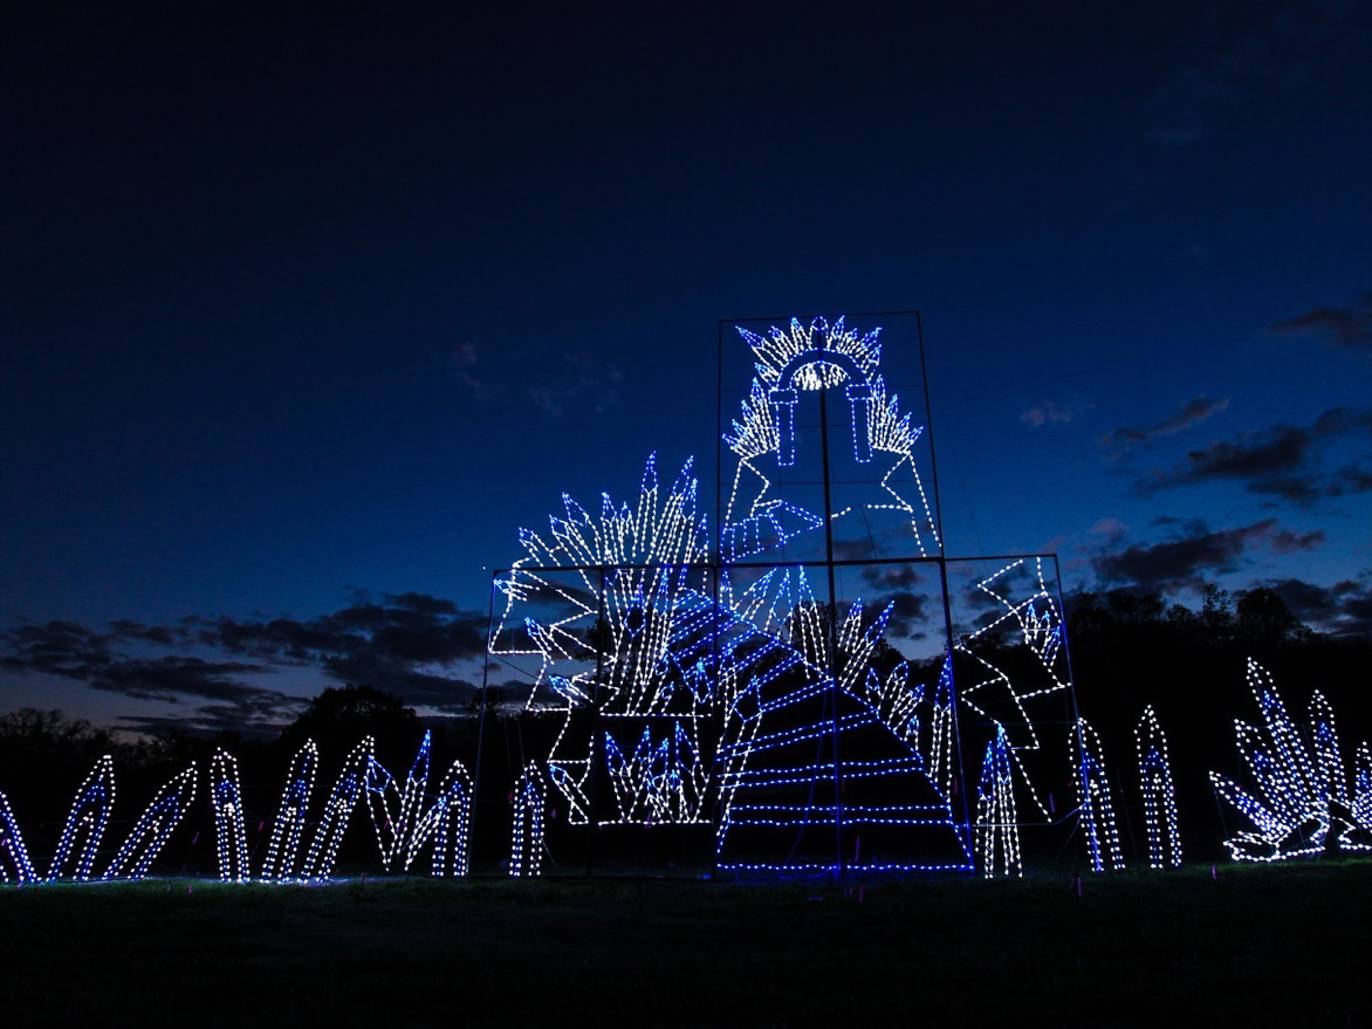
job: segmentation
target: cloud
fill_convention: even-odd
[[[1333,346],[1372,350],[1372,290],[1360,295],[1352,305],[1347,307],[1317,307],[1288,319],[1278,321],[1269,326],[1269,331],[1281,335],[1317,336]]]
[[[1335,438],[1360,430],[1372,430],[1372,411],[1354,411],[1343,407],[1326,410],[1310,426],[1275,425],[1263,430],[1245,432],[1232,439],[1212,442],[1208,446],[1189,451],[1182,462],[1167,471],[1158,470],[1136,481],[1135,489],[1146,496],[1162,490],[1219,480],[1243,481],[1250,493],[1270,495],[1299,504],[1308,504],[1321,496],[1333,496],[1352,491],[1361,481],[1358,469],[1328,482],[1315,475],[1314,462],[1317,449]]]
[[[1372,636],[1372,574],[1364,572],[1360,581],[1345,580],[1328,587],[1320,586],[1298,578],[1269,579],[1255,584],[1270,589],[1279,596],[1298,619],[1320,630],[1341,635]]]
[[[1264,543],[1275,553],[1285,554],[1317,547],[1324,541],[1324,533],[1319,531],[1301,534],[1278,528],[1276,519],[1269,518],[1247,526],[1211,532],[1202,521],[1186,522],[1179,537],[1153,544],[1136,544],[1118,552],[1098,555],[1092,559],[1093,567],[1102,585],[1134,585],[1148,589],[1170,589],[1201,584],[1201,573],[1222,574],[1236,571],[1246,553]]]
[[[1093,524],[1088,531],[1091,535],[1104,537],[1107,544],[1116,542],[1123,538],[1128,532],[1128,525],[1119,519],[1112,517],[1104,517]]]
[[[483,371],[484,348],[471,341],[462,341],[436,355],[436,360],[453,380],[476,401],[484,403],[503,397],[519,398],[548,415],[558,417],[577,405],[601,414],[614,407],[620,402],[624,375],[615,363],[594,360],[586,349],[561,351],[561,363],[549,366],[529,360],[524,348],[510,347],[498,355],[504,374],[495,379]]]
[[[450,672],[485,655],[486,614],[460,610],[452,601],[419,593],[385,594],[379,604],[363,596],[347,607],[311,619],[250,619],[189,617],[170,627],[116,620],[104,633],[69,621],[22,623],[0,634],[0,668],[20,673],[37,671],[83,682],[94,690],[163,703],[205,702],[174,719],[183,725],[250,728],[279,723],[298,713],[304,699],[248,682],[245,678],[268,675],[287,667],[316,668],[330,680],[371,685],[398,695],[407,703],[454,712],[466,709],[477,687]],[[129,653],[129,646],[137,650],[183,648],[213,655]]]
[[[1348,24],[1348,18],[1358,10],[1357,4],[1333,3],[1289,4],[1268,12],[1256,7],[1235,17],[1227,13],[1218,19],[1213,8],[1191,22],[1205,29],[1192,49],[1193,59],[1167,69],[1150,101],[1151,117],[1143,138],[1155,147],[1174,149],[1188,147],[1207,137],[1210,124],[1251,95],[1280,89],[1283,95],[1291,94],[1295,84],[1317,80],[1312,68],[1336,55],[1359,53],[1351,40],[1360,39],[1357,26]],[[1229,27],[1247,22],[1247,26],[1235,33]]]
[[[885,589],[907,589],[921,581],[920,575],[914,564],[888,564],[865,566],[860,577],[868,584]]]
[[[463,341],[455,344],[442,355],[442,362],[449,376],[461,386],[477,401],[484,403],[506,394],[506,386],[485,377],[477,370],[480,363],[480,350],[475,342]]]
[[[155,657],[129,656],[114,649],[114,645],[130,639],[164,646],[182,637],[178,630],[165,627],[146,627],[125,621],[113,622],[109,633],[100,633],[75,623],[62,621],[22,624],[0,634],[0,667],[17,672],[39,672],[79,681],[100,692],[115,693],[134,699],[178,704],[187,699],[214,701],[240,727],[277,722],[293,714],[303,704],[300,698],[243,682],[241,676],[271,674],[271,666],[241,661],[210,661],[199,657],[181,655]]]
[[[1314,549],[1325,542],[1326,536],[1324,530],[1315,530],[1304,533],[1298,533],[1283,529],[1273,534],[1270,539],[1270,545],[1274,553],[1281,554],[1294,553]]]
[[[881,606],[891,605],[891,612],[887,625],[887,636],[917,639],[926,636],[925,627],[927,619],[928,596],[906,590],[892,593],[881,598],[877,603]]]
[[[1078,416],[1092,409],[1093,405],[1074,399],[1063,404],[1047,401],[1035,405],[1022,412],[1019,418],[1022,423],[1033,428],[1037,428],[1048,424],[1063,424],[1072,422]]]
[[[480,659],[485,653],[486,614],[460,610],[449,600],[416,593],[387,594],[383,603],[360,601],[332,613],[309,619],[242,620],[226,617],[198,622],[197,640],[203,645],[231,654],[243,654],[273,663],[316,666],[336,680],[370,685],[396,693],[409,703],[455,709],[464,707],[467,699],[458,696],[472,684],[437,673],[463,661]]]
[[[1154,423],[1136,426],[1124,426],[1106,434],[1101,440],[1101,445],[1118,457],[1134,446],[1162,437],[1174,435],[1205,421],[1215,414],[1226,410],[1229,405],[1229,397],[1209,398],[1202,395],[1192,398],[1173,414]]]

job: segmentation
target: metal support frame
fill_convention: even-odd
[[[961,834],[970,853],[975,854],[968,788],[968,770],[962,749],[963,726],[952,657],[959,647],[955,639],[948,565],[981,561],[1009,562],[1033,558],[1052,560],[1058,609],[1064,611],[1058,554],[1023,553],[951,556],[946,553],[922,318],[918,310],[856,312],[851,318],[913,317],[917,336],[938,548],[936,554],[848,559],[835,557],[832,521],[831,477],[829,457],[827,389],[819,390],[822,480],[810,485],[823,485],[825,510],[825,567],[828,591],[828,645],[831,670],[836,672],[837,634],[837,592],[835,574],[841,568],[892,565],[937,565],[943,611],[943,629],[947,661],[957,786],[961,802]],[[602,583],[596,621],[604,620],[605,577],[616,572],[668,567],[709,573],[713,603],[719,605],[721,575],[734,569],[814,568],[816,561],[780,560],[722,560],[724,473],[724,340],[727,326],[740,322],[788,321],[792,316],[771,319],[752,316],[718,321],[715,456],[715,545],[711,560],[670,566],[640,564],[608,565],[587,564],[521,565],[522,571],[536,573],[595,573]],[[588,839],[585,875],[594,875],[595,836],[600,826],[596,811],[597,741],[601,731],[600,706],[604,655],[597,650],[588,785]],[[837,698],[832,702],[834,762],[835,865],[841,876],[847,864],[844,848]],[[489,658],[484,662],[474,795],[479,794],[485,724],[489,706]],[[711,812],[712,839],[718,834],[721,816],[717,769],[712,767],[706,804]],[[1066,659],[1068,718],[1075,723],[1077,708],[1064,618],[1062,644]],[[493,569],[487,636],[490,640],[495,626],[495,582],[513,568]],[[712,643],[713,670],[719,669],[719,642]],[[711,855],[712,873],[718,874],[718,852]],[[804,321],[814,316],[794,316]]]

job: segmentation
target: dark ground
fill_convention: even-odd
[[[355,881],[328,887],[228,887],[196,880],[0,889],[0,954],[5,1024],[365,1025],[542,1024],[853,1024],[861,1019],[892,1025],[1006,1018],[1001,1024],[1136,1024],[1161,1017],[1173,1023],[1351,1025],[1365,1020],[1372,861],[1221,868],[1214,882],[1208,866],[1166,875],[1141,873],[1085,878],[1083,898],[1074,897],[1068,873],[1009,882],[965,880],[868,884],[860,895],[829,885],[749,885],[657,881]]]

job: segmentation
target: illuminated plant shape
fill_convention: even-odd
[[[89,879],[94,859],[109,819],[115,796],[113,760],[110,755],[102,755],[78,789],[49,867],[48,879],[71,878],[82,880]]]
[[[196,781],[196,770],[193,764],[165,784],[139,818],[103,876],[107,880],[127,877],[137,879],[142,878],[190,807],[195,795]]]
[[[219,748],[213,756],[210,765],[210,798],[214,819],[215,836],[220,880],[227,882],[247,882],[250,873],[238,770],[236,758]]]
[[[951,796],[953,785],[954,754],[951,670],[951,661],[946,658],[935,690],[930,747],[929,774],[945,797]]]
[[[470,832],[473,792],[471,778],[460,760],[455,760],[441,782],[434,805],[417,823],[405,861],[405,870],[409,869],[422,847],[432,838],[432,874],[437,877],[462,877],[468,874],[468,841]]]
[[[1359,746],[1356,752],[1355,763],[1354,796],[1353,812],[1354,820],[1359,826],[1372,826],[1372,749],[1365,740]]]
[[[1355,780],[1351,805],[1331,707],[1320,692],[1313,693],[1310,709],[1311,730],[1308,747],[1287,711],[1269,673],[1250,658],[1247,664],[1247,678],[1263,719],[1261,727],[1235,721],[1238,748],[1256,789],[1252,794],[1227,777],[1211,771],[1210,778],[1216,792],[1250,821],[1255,830],[1240,832],[1224,843],[1235,860],[1268,862],[1323,852],[1327,848],[1354,852],[1372,850],[1372,814],[1364,743],[1355,760]]]
[[[291,761],[262,866],[262,876],[269,880],[288,880],[294,876],[299,847],[306,824],[309,804],[318,764],[318,749],[313,740],[307,740]]]
[[[359,796],[365,788],[365,779],[373,761],[374,739],[367,735],[348,755],[328,797],[317,829],[304,863],[303,874],[306,879],[324,879],[332,874],[338,850]]]
[[[867,698],[879,715],[883,723],[900,739],[918,748],[920,741],[920,723],[919,709],[924,700],[924,685],[920,682],[911,687],[908,661],[901,660],[888,674],[885,680],[880,679],[875,670],[869,667],[867,671]]]
[[[612,734],[605,732],[605,750],[610,779],[623,821],[645,824],[675,823],[684,824],[699,820],[706,792],[707,772],[692,739],[679,721],[673,724],[671,734],[655,743],[649,728],[645,727],[631,755],[626,757]]]
[[[1022,870],[1012,766],[1007,736],[998,724],[995,735],[987,745],[978,786],[978,799],[975,832],[978,857],[984,877],[1007,876],[1022,876]]]
[[[536,763],[531,760],[526,766],[515,787],[511,853],[509,871],[510,877],[538,877],[541,873],[543,853],[543,837],[547,784]]]
[[[9,882],[12,878],[19,884],[37,881],[37,877],[30,861],[20,828],[4,793],[0,791],[0,881]]]
[[[408,867],[413,844],[412,835],[422,812],[430,770],[431,731],[426,730],[406,778],[405,790],[399,791],[392,776],[374,757],[369,764],[366,782],[366,801],[384,866],[388,870],[401,863]]]
[[[565,517],[552,516],[546,537],[524,529],[519,536],[526,553],[496,586],[506,597],[505,610],[492,635],[489,652],[515,664],[526,657],[538,662],[526,707],[563,710],[564,724],[548,755],[548,777],[567,800],[572,824],[590,822],[588,791],[593,760],[604,761],[587,715],[595,696],[599,718],[614,719],[618,734],[648,732],[673,747],[678,724],[687,737],[687,751],[698,760],[700,723],[708,723],[713,687],[709,679],[682,665],[672,642],[692,598],[708,595],[706,520],[697,510],[698,485],[689,460],[668,490],[659,481],[654,456],[645,465],[636,506],[617,505],[605,494],[597,518],[564,494]],[[647,818],[647,791],[636,787],[623,796],[627,807],[596,813],[603,823],[632,823]],[[671,819],[704,823],[702,788],[700,795],[670,806]],[[559,578],[543,571],[544,567],[580,568]],[[704,765],[686,778],[686,783],[704,782]]]
[[[1069,736],[1072,768],[1078,801],[1080,822],[1093,872],[1118,871],[1125,867],[1121,851],[1116,820],[1111,799],[1109,782],[1099,737],[1084,718],[1078,718]]]
[[[1182,851],[1174,789],[1166,738],[1153,708],[1150,704],[1145,709],[1135,730],[1140,783],[1143,796],[1149,863],[1152,869],[1179,868],[1182,864]]]

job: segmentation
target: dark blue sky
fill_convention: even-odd
[[[1314,624],[1350,631],[1372,623],[1372,138],[1372,17],[1361,3],[977,9],[925,14],[853,8],[547,14],[536,8],[434,19],[412,12],[240,22],[75,17],[17,27],[5,42],[0,413],[0,616],[5,634],[0,708],[37,704],[122,724],[238,724],[288,713],[294,696],[365,676],[439,704],[442,675],[468,676],[490,568],[516,558],[515,527],[542,523],[561,495],[630,494],[650,449],[672,470],[694,452],[713,480],[716,321],[720,316],[919,307],[923,311],[950,551],[1060,550],[1068,590],[1137,584],[1191,600],[1201,579],[1236,588],[1271,582]],[[266,629],[277,616],[319,636],[311,646]]]

